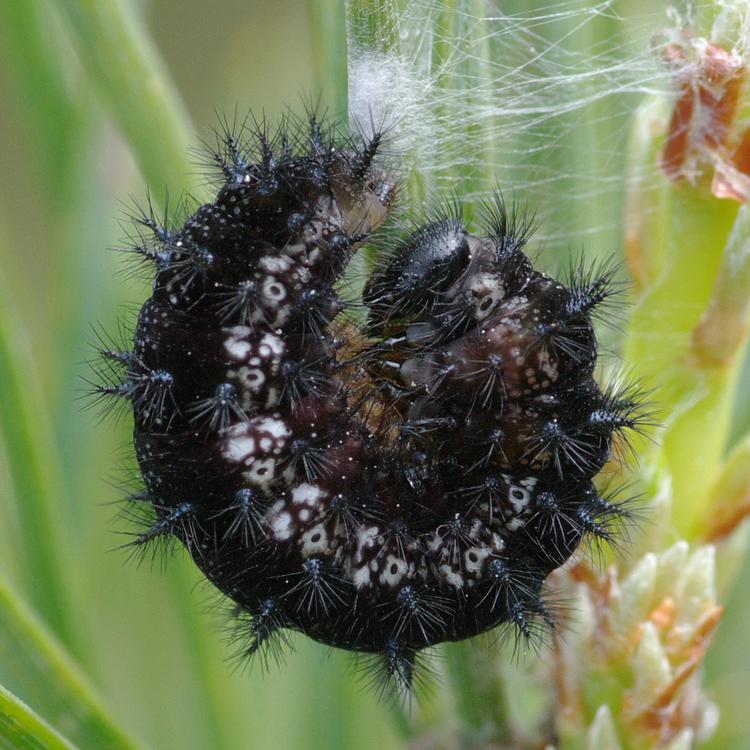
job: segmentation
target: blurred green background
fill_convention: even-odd
[[[226,620],[193,570],[178,556],[165,571],[127,565],[115,528],[118,470],[128,439],[128,421],[99,423],[78,399],[90,354],[91,324],[99,321],[112,330],[121,312],[146,297],[146,286],[122,277],[122,258],[110,251],[123,237],[117,221],[130,194],[142,199],[145,184],[127,144],[108,113],[118,92],[93,85],[72,47],[68,16],[85,3],[0,0],[0,167],[0,394],[4,431],[0,438],[0,561],[2,576],[41,617],[96,685],[112,715],[141,744],[162,750],[212,748],[379,748],[402,747],[387,709],[361,688],[345,657],[299,638],[283,669],[234,671],[219,632]],[[200,135],[215,122],[215,111],[254,110],[277,114],[286,104],[300,105],[302,95],[317,94],[327,74],[317,45],[328,37],[334,49],[343,34],[343,15],[332,13],[321,37],[319,4],[295,0],[223,0],[210,4],[197,0],[153,0],[137,7]],[[750,686],[750,570],[748,566],[738,581],[707,667],[710,692],[722,706],[721,736],[729,749],[750,748],[745,702]],[[65,733],[59,705],[42,668],[35,674],[4,612],[0,617],[0,681]],[[750,398],[744,397],[736,414],[737,435],[750,427]],[[176,191],[189,180],[178,172],[169,183]],[[332,96],[334,112],[341,115],[341,91]],[[157,198],[160,171],[149,176]],[[750,378],[745,377],[741,393],[749,394]]]

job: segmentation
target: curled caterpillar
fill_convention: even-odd
[[[524,250],[534,222],[506,208],[499,197],[485,206],[482,235],[469,232],[458,210],[448,210],[386,245],[364,288],[357,324],[336,288],[354,254],[386,220],[397,195],[397,183],[378,162],[381,134],[364,143],[339,139],[312,116],[310,126],[296,136],[283,127],[271,136],[261,127],[222,136],[214,158],[223,178],[215,200],[196,209],[179,228],[163,227],[148,211],[140,217],[136,251],[156,269],[153,293],[140,310],[131,349],[102,348],[106,376],[97,393],[130,402],[134,416],[134,444],[145,490],[135,501],[152,519],[131,541],[139,549],[160,538],[178,539],[212,584],[232,600],[241,616],[248,654],[272,648],[287,628],[338,648],[380,655],[383,673],[401,687],[411,686],[417,653],[435,644],[468,638],[506,623],[529,637],[553,618],[540,593],[546,576],[572,555],[585,536],[610,540],[616,520],[629,512],[622,504],[599,493],[592,481],[609,459],[617,436],[642,425],[637,392],[600,388],[593,379],[598,347],[591,316],[614,292],[612,273],[573,272],[567,286],[534,269]]]

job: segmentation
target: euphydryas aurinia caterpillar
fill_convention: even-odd
[[[380,655],[383,672],[402,688],[411,685],[418,652],[442,641],[465,639],[505,623],[527,637],[552,620],[540,592],[547,574],[567,561],[585,536],[609,540],[624,505],[599,493],[592,481],[608,460],[618,435],[640,427],[638,394],[599,387],[593,377],[598,351],[591,315],[613,293],[612,272],[572,271],[566,285],[534,269],[524,251],[533,223],[496,200],[486,204],[482,234],[470,234],[457,209],[439,214],[388,244],[364,288],[357,325],[336,288],[354,254],[385,221],[396,197],[397,185],[377,159],[381,135],[364,142],[339,138],[312,116],[309,128],[247,128],[221,134],[215,159],[223,181],[214,201],[196,209],[178,229],[160,225],[149,211],[137,218],[137,252],[155,267],[153,292],[140,311],[130,350],[105,347],[99,394],[130,402],[134,415],[134,444],[145,488],[132,502],[151,519],[131,540],[138,549],[160,539],[179,540],[208,579],[234,602],[244,625],[247,654],[272,649],[287,628],[339,648]]]

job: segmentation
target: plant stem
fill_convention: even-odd
[[[0,685],[0,740],[8,741],[15,750],[75,750],[74,746],[59,734],[25,704]]]
[[[53,725],[64,726],[69,737],[85,750],[133,750],[139,746],[120,729],[102,706],[93,688],[67,653],[4,581],[0,578],[0,630],[3,634],[0,644],[0,673],[4,682],[25,693],[24,697],[35,705]]]
[[[345,19],[342,3],[338,0],[314,0],[311,6],[311,32],[316,83],[324,100],[332,106],[335,119],[346,118],[347,108],[347,88],[348,84],[346,48],[346,34]]]
[[[35,141],[44,152],[40,160],[44,165],[43,176],[47,181],[46,198],[55,204],[67,205],[70,200],[70,191],[65,187],[74,168],[75,143],[79,137],[79,129],[88,112],[82,112],[78,101],[72,101],[72,92],[66,88],[60,61],[60,52],[54,36],[50,37],[49,18],[45,17],[45,10],[37,0],[27,0],[23,2],[0,2],[0,20],[10,53],[10,60],[17,83],[16,88],[25,105],[38,136]]]
[[[51,428],[47,418],[49,411],[39,398],[40,389],[35,384],[33,359],[26,345],[27,338],[20,320],[8,310],[0,310],[0,380],[3,384],[3,394],[0,400],[0,430],[8,456],[8,463],[22,540],[21,545],[25,558],[23,569],[26,589],[33,598],[33,603],[50,626],[67,645],[75,643],[75,629],[70,620],[70,588],[64,574],[65,568],[59,540],[63,523],[57,490],[61,485],[61,474]],[[2,292],[3,306],[7,304],[8,294]]]
[[[444,648],[445,656],[456,708],[456,712],[461,721],[461,731],[471,743],[511,742],[511,729],[506,709],[503,680],[500,671],[496,653],[488,653],[486,645],[467,642],[447,644]]]
[[[159,195],[168,183],[190,191],[196,186],[195,176],[191,174],[188,148],[194,141],[190,119],[165,67],[132,9],[121,0],[53,0],[66,21],[77,52],[93,86],[112,114],[131,146],[140,169],[147,182]]]
[[[67,26],[75,49],[92,87],[111,114],[129,145],[144,178],[157,195],[155,202],[160,203],[166,185],[177,186],[179,192],[197,189],[197,179],[190,162],[189,147],[194,144],[193,127],[176,88],[147,31],[129,3],[119,0],[53,0]],[[230,723],[226,719],[228,698],[221,692],[226,689],[219,679],[221,663],[213,646],[214,638],[204,619],[196,615],[190,601],[194,587],[192,570],[180,564],[172,579],[176,597],[180,604],[184,632],[190,643],[190,652],[198,682],[204,692],[203,705],[205,722],[213,737],[212,748],[228,748],[234,744],[230,739]]]

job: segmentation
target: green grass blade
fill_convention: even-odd
[[[19,3],[11,0],[3,0],[0,4],[0,20],[3,36],[8,46],[9,56],[8,64],[14,75],[16,91],[31,119],[36,144],[42,152],[43,176],[48,180],[45,198],[52,202],[66,204],[70,199],[70,191],[64,189],[72,173],[76,172],[74,163],[75,146],[81,124],[87,112],[76,106],[83,97],[78,97],[73,101],[72,92],[65,86],[64,73],[60,64],[61,50],[56,38],[50,34],[52,24],[43,3],[33,0]]]
[[[459,642],[445,645],[443,650],[446,660],[448,673],[455,700],[456,712],[461,721],[462,732],[473,742],[501,742],[508,741],[512,735],[504,694],[506,689],[503,681],[496,654],[497,644],[488,648],[486,643]]]
[[[654,465],[666,460],[674,480],[674,496],[678,501],[673,519],[678,530],[689,538],[721,462],[729,428],[736,370],[734,362],[719,365],[704,362],[694,348],[695,332],[711,305],[714,281],[720,269],[726,243],[737,209],[730,201],[720,202],[695,190],[673,189],[666,210],[668,232],[663,272],[641,297],[631,313],[625,344],[625,360],[631,364],[634,376],[654,390],[664,431],[658,442],[645,442],[640,451],[642,470],[648,473]],[[735,245],[745,238],[738,235]]]
[[[56,0],[55,4],[63,19],[92,88],[114,119],[131,148],[143,176],[156,195],[155,202],[159,203],[167,185],[178,193],[196,188],[195,174],[191,174],[189,147],[194,142],[192,126],[175,87],[148,34],[130,4],[117,0],[90,3],[86,0]],[[191,644],[189,658],[194,664],[197,684],[203,692],[201,717],[212,733],[211,744],[213,748],[230,747],[225,695],[215,676],[219,673],[214,662],[213,640],[217,637],[187,604],[192,595],[193,579],[179,570],[171,579],[177,599],[184,606],[181,611],[182,629]]]
[[[344,8],[339,0],[314,0],[310,8],[311,34],[313,53],[314,78],[324,103],[330,105],[336,118],[345,119],[347,110],[347,87],[348,77],[347,73],[346,42]]]
[[[94,689],[65,650],[5,582],[0,578],[0,632],[4,635],[0,642],[0,681],[9,686],[55,725],[65,727],[67,735],[84,750],[133,750],[139,746],[118,727],[101,704]]]
[[[148,184],[160,195],[167,185],[190,189],[195,187],[194,175],[190,175],[191,169],[188,148],[194,141],[189,117],[162,61],[152,44],[150,37],[129,5],[119,0],[55,0],[55,4],[66,21],[76,50],[92,85],[115,119],[132,148],[139,167]]]
[[[16,500],[15,507],[20,528],[25,588],[30,594],[33,604],[62,640],[71,645],[75,639],[70,614],[69,586],[65,576],[59,530],[62,523],[57,491],[61,485],[58,458],[47,417],[48,411],[39,398],[40,389],[35,384],[33,359],[26,345],[26,335],[20,321],[13,315],[4,302],[0,310],[0,383],[4,384],[0,404],[0,429],[7,453],[11,484]],[[9,296],[3,292],[1,299],[7,302]]]
[[[8,750],[74,750],[74,746],[59,734],[25,704],[0,685],[0,748],[8,748]]]

